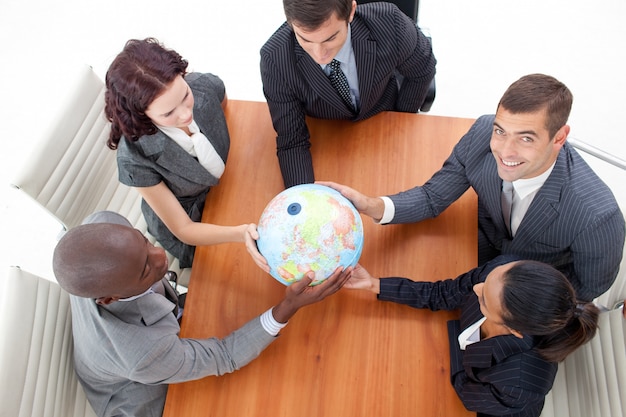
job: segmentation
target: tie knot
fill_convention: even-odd
[[[503,181],[502,190],[505,192],[510,192],[514,190],[512,182],[507,181]]]
[[[332,70],[335,71],[339,70],[340,68],[341,63],[338,60],[334,59],[330,62],[330,64],[329,65]]]

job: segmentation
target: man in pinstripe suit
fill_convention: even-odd
[[[540,74],[523,76],[509,87],[499,103],[496,115],[482,116],[461,139],[441,169],[423,185],[388,197],[368,197],[348,187],[332,183],[323,183],[336,189],[352,201],[359,211],[382,223],[410,223],[437,216],[472,186],[478,197],[478,226],[479,266],[501,254],[510,254],[551,264],[567,276],[575,289],[580,300],[589,301],[606,291],[615,280],[623,253],[625,234],[624,218],[611,191],[566,141],[569,130],[567,122],[573,98],[568,88],[553,77]],[[506,181],[513,184],[513,210],[508,225],[503,214],[502,190]]]
[[[429,39],[416,27],[415,23],[391,3],[374,3],[357,6],[355,0],[283,0],[287,21],[275,32],[261,49],[261,73],[263,88],[277,135],[277,153],[285,187],[315,181],[310,150],[310,137],[305,116],[327,119],[363,120],[384,111],[418,112],[426,97],[430,83],[434,76],[436,62]],[[331,73],[331,63],[338,60],[348,82],[350,98],[343,100],[328,78]]]

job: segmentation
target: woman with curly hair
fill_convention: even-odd
[[[207,73],[187,73],[188,62],[175,51],[166,49],[154,37],[141,40],[129,40],[122,51],[113,61],[106,74],[105,113],[112,126],[107,146],[116,151],[120,182],[138,190],[142,197],[142,211],[148,225],[148,230],[164,248],[178,258],[181,268],[191,267],[196,246],[232,242],[244,242],[255,262],[264,270],[268,270],[266,262],[256,248],[255,240],[258,236],[255,223],[235,226],[222,226],[200,222],[206,196],[211,186],[216,185],[225,168],[230,142],[223,109],[227,102],[224,83],[217,76]]]

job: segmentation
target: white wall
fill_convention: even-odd
[[[229,98],[263,101],[258,64],[260,47],[284,19],[281,0],[191,0],[178,2],[158,0],[0,0],[0,93],[0,133],[2,140],[0,163],[1,233],[9,238],[2,239],[6,247],[0,250],[0,264],[19,264],[32,271],[47,267],[48,244],[54,240],[56,228],[25,204],[15,192],[4,186],[37,137],[52,121],[59,96],[63,94],[63,80],[71,77],[74,68],[89,63],[102,78],[112,59],[122,48],[127,39],[154,36],[186,57],[192,69],[214,72],[225,81]],[[570,123],[573,136],[626,159],[626,150],[621,129],[624,114],[622,100],[626,95],[626,56],[625,39],[626,2],[622,0],[421,0],[419,24],[431,33],[437,59],[437,97],[430,114],[471,117],[493,112],[501,95],[509,84],[524,74],[538,71],[554,75],[569,86],[575,97]],[[626,173],[599,165],[597,169],[617,193],[626,197],[626,188],[621,182]],[[27,243],[35,255],[24,256]]]

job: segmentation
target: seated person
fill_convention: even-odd
[[[267,272],[269,268],[256,248],[255,241],[258,237],[255,224],[228,226],[200,223],[207,193],[217,183],[225,168],[230,142],[223,109],[227,102],[224,84],[216,75],[187,72],[188,63],[175,51],[166,49],[155,39],[149,38],[144,40],[129,40],[110,66],[106,74],[105,113],[111,124],[111,132],[107,143],[110,149],[117,149],[119,181],[138,190],[142,197],[142,211],[150,232],[164,248],[178,259],[181,268],[191,267],[196,246],[232,242],[245,242],[248,250],[257,264]]]
[[[379,300],[391,301],[417,308],[428,308],[432,310],[448,310],[461,309],[460,321],[449,321],[448,327],[451,363],[451,382],[459,397],[468,410],[477,412],[479,416],[509,416],[528,417],[540,415],[546,395],[551,388],[557,371],[557,363],[594,336],[597,326],[598,310],[594,304],[579,302],[571,285],[564,275],[549,265],[535,261],[519,260],[510,256],[501,256],[482,266],[452,279],[434,282],[417,282],[404,278],[373,278],[360,264],[355,268],[344,288],[363,289],[376,293]]]
[[[191,339],[179,337],[180,328],[177,319],[177,295],[164,276],[168,266],[164,250],[154,246],[121,216],[111,212],[98,212],[88,218],[87,223],[72,229],[62,237],[54,251],[53,269],[60,286],[70,294],[75,370],[90,403],[98,416],[132,416],[153,417],[162,415],[168,384],[198,379],[210,375],[221,375],[238,370],[255,358],[275,339],[280,330],[301,307],[320,301],[337,291],[349,277],[352,268],[335,271],[327,281],[315,287],[310,287],[314,273],[288,287],[284,300],[224,338]]]
[[[502,254],[509,254],[550,264],[565,274],[573,285],[580,300],[589,301],[605,292],[615,280],[623,254],[625,235],[624,217],[611,191],[566,140],[570,129],[567,123],[573,100],[572,92],[562,83],[549,75],[531,74],[522,77],[509,87],[498,104],[496,114],[481,116],[456,145],[441,169],[422,185],[387,197],[368,197],[346,186],[327,182],[320,183],[336,189],[353,202],[359,211],[382,223],[411,223],[438,216],[471,187],[478,196],[478,266]],[[512,193],[507,211],[507,193]]]
[[[418,112],[424,102],[435,71],[436,60],[433,54],[430,41],[411,20],[393,4],[384,2],[360,5],[355,0],[283,0],[286,21],[268,40],[262,48],[260,68],[264,92],[277,136],[277,153],[285,187],[314,181],[313,163],[309,149],[311,144],[305,117],[310,116],[323,119],[363,120],[385,111]]]

